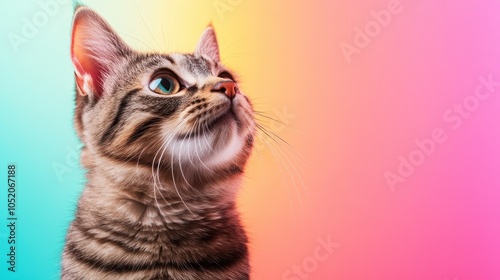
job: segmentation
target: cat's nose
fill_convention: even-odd
[[[212,91],[216,92],[220,92],[224,94],[231,99],[238,93],[239,93],[239,90],[236,83],[232,81],[221,81],[223,82],[219,82],[213,87]]]

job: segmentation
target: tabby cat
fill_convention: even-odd
[[[140,53],[129,48],[97,13],[86,7],[79,7],[75,10],[71,41],[71,58],[74,66],[76,89],[75,127],[84,147],[81,152],[81,164],[87,171],[87,182],[79,201],[75,217],[68,231],[62,259],[62,279],[139,279],[232,280],[249,279],[249,258],[246,235],[235,206],[235,199],[245,165],[251,153],[256,126],[252,107],[247,97],[241,93],[233,73],[221,64],[216,36],[211,25],[205,29],[193,54]]]

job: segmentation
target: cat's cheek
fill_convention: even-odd
[[[251,134],[255,134],[256,127],[255,126],[255,121],[253,115],[253,108],[247,97],[239,93],[233,100],[233,110],[237,116],[238,120],[240,123],[239,127],[240,131],[239,132],[243,137],[247,137],[247,135]]]

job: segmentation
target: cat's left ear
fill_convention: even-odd
[[[110,72],[117,63],[131,52],[127,45],[122,41],[105,20],[100,17],[97,13],[90,9],[82,6],[77,8],[75,12],[73,23],[71,43],[71,57],[74,67],[77,84],[82,95],[88,95],[92,98],[98,98],[102,97],[104,89],[104,79]]]
[[[215,32],[212,26],[210,24],[204,31],[199,40],[196,48],[195,53],[197,55],[206,55],[215,61],[220,61],[219,50]]]

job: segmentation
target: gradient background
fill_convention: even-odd
[[[430,279],[500,279],[500,88],[477,106],[456,130],[442,115],[471,96],[480,83],[478,77],[492,75],[493,80],[500,80],[500,2],[492,0],[400,1],[401,11],[348,62],[340,47],[341,42],[354,44],[355,27],[363,28],[374,19],[370,12],[386,9],[391,0],[285,1],[227,0],[193,1],[110,1],[86,0],[87,4],[108,20],[126,42],[138,49],[191,52],[204,27],[211,21],[218,34],[223,62],[238,72],[243,81],[241,87],[254,101],[256,108],[279,122],[260,117],[262,123],[290,144],[277,143],[262,134],[250,163],[239,201],[243,219],[251,239],[252,279]],[[84,179],[83,172],[75,162],[79,144],[72,127],[73,77],[69,56],[72,3],[59,4],[59,10],[16,52],[9,41],[9,33],[21,34],[24,17],[29,19],[43,10],[37,1],[0,1],[0,97],[0,177],[6,178],[8,162],[18,165],[18,271],[14,274],[6,271],[6,226],[0,226],[0,279],[57,279],[64,236]],[[396,172],[402,155],[406,159],[418,148],[413,141],[429,138],[434,128],[442,128],[448,138],[407,178],[391,189],[383,176],[387,171]],[[335,242],[339,246],[323,261],[314,260],[314,253],[320,244],[318,238]],[[0,225],[6,223],[6,183],[0,186]],[[230,10],[218,14],[213,6],[224,2]],[[303,275],[291,273],[293,266],[302,267]],[[54,166],[64,166],[66,172],[57,174]]]

